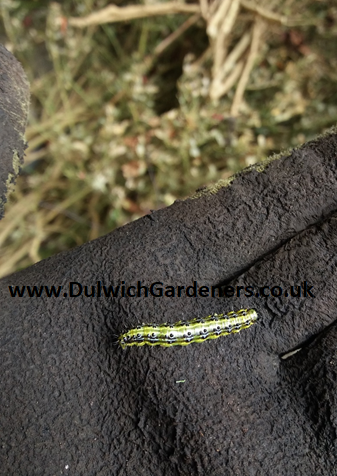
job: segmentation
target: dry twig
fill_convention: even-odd
[[[200,7],[197,5],[174,2],[168,2],[168,3],[152,5],[133,5],[124,7],[120,7],[113,5],[111,5],[99,11],[82,18],[70,18],[68,21],[71,26],[83,28],[88,26],[115,22],[126,21],[141,18],[164,15],[175,14],[189,14],[200,13]]]
[[[155,48],[154,53],[155,55],[159,55],[175,41],[189,28],[198,21],[201,17],[199,13],[197,13],[187,19],[181,26],[166,38]]]
[[[231,110],[231,116],[235,118],[238,114],[239,109],[242,102],[243,96],[246,86],[248,82],[250,73],[254,65],[254,62],[258,53],[259,41],[261,36],[264,29],[264,24],[261,18],[257,17],[254,25],[252,37],[252,42],[248,58],[244,68],[243,72],[236,89]]]

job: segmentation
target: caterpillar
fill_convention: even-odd
[[[170,347],[178,345],[185,346],[194,342],[198,343],[211,339],[215,339],[221,336],[239,332],[243,329],[248,328],[257,321],[258,315],[255,309],[242,309],[235,312],[233,311],[226,314],[213,314],[203,318],[196,318],[189,321],[179,321],[173,324],[169,324],[153,325],[151,324],[139,326],[124,333],[119,336],[118,341],[123,349],[129,346],[142,346],[144,345]]]

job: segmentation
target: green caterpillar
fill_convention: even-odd
[[[243,329],[248,328],[257,321],[258,315],[255,309],[242,309],[235,312],[230,312],[226,314],[213,314],[204,318],[196,318],[189,321],[179,321],[173,324],[150,325],[144,325],[140,326],[120,335],[118,340],[122,348],[130,346],[142,346],[144,345],[170,347],[178,345],[185,346],[194,342],[198,343],[211,339],[215,339],[221,336],[239,332]]]

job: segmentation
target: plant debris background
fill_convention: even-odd
[[[210,18],[206,10],[219,8],[220,2],[186,2],[190,11],[151,17],[151,9],[168,2],[113,2],[119,6],[147,6],[150,15],[132,20],[76,26],[73,19],[99,12],[110,3],[106,0],[88,0],[60,2],[4,0],[1,4],[0,41],[21,61],[31,84],[31,110],[26,135],[29,144],[22,172],[6,206],[5,216],[0,225],[0,277],[40,260],[103,235],[117,227],[192,194],[195,190],[230,175],[281,150],[296,146],[312,138],[337,122],[337,8],[333,2],[292,0],[259,2],[260,12],[254,11],[254,4],[245,0],[241,2],[223,44],[210,33]],[[262,25],[254,52],[250,46],[231,63],[227,61],[225,78],[223,65],[244,38],[257,25]],[[241,98],[238,84],[249,61],[251,65]],[[267,19],[268,11],[281,16],[283,21]]]

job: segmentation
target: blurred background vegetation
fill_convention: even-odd
[[[232,115],[237,82],[220,98],[209,98],[214,72],[214,39],[210,38],[205,15],[184,12],[78,27],[71,22],[71,18],[85,17],[111,4],[108,0],[72,0],[56,2],[37,0],[0,0],[0,40],[22,63],[31,85],[31,106],[26,138],[30,142],[22,172],[5,208],[5,217],[0,224],[0,276],[8,274],[50,256],[106,234],[115,228],[190,195],[197,189],[226,178],[243,168],[282,150],[299,145],[337,123],[337,7],[334,1],[293,0],[257,2],[260,6],[282,15],[285,21],[264,21],[265,29],[258,46],[238,113]],[[241,5],[227,37],[228,51],[232,51],[258,15]],[[112,3],[119,6],[164,4],[164,1],[117,1]],[[185,2],[198,8],[198,0]],[[204,8],[206,0],[199,2]]]

